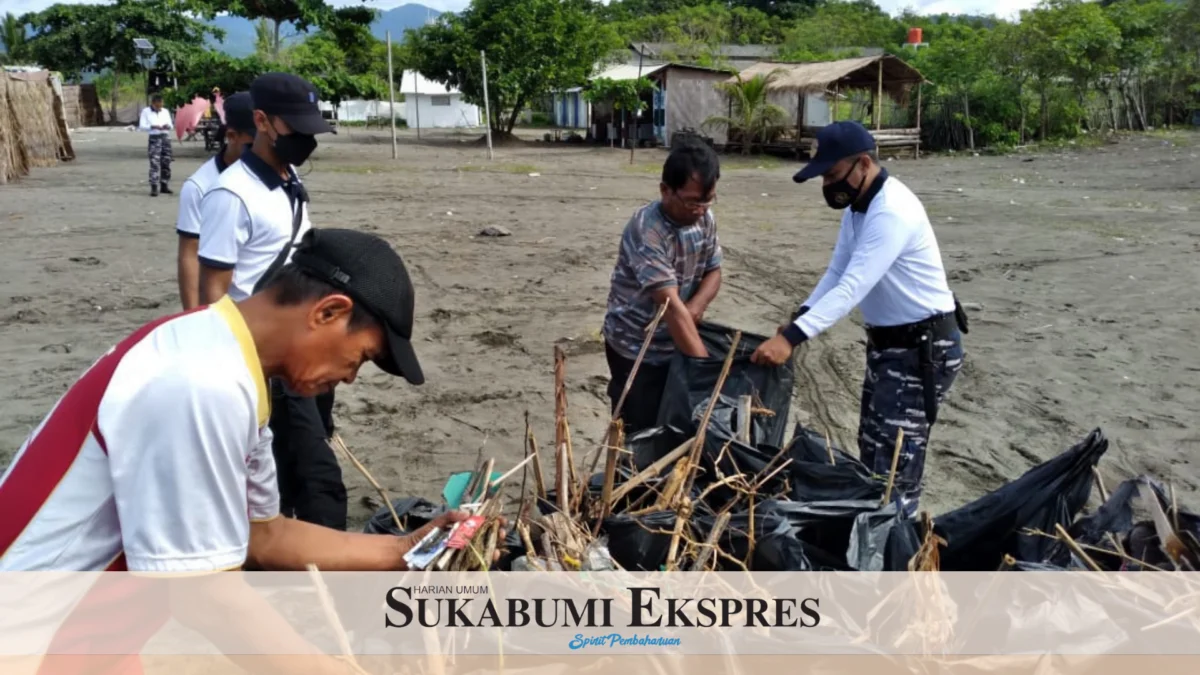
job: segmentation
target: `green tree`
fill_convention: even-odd
[[[975,151],[975,125],[972,119],[970,103],[972,87],[979,78],[987,63],[985,54],[987,45],[978,31],[964,24],[956,24],[945,29],[939,39],[932,42],[928,48],[920,51],[916,63],[923,74],[934,82],[937,87],[962,103],[962,121],[967,130],[968,148]]]
[[[26,57],[27,48],[26,31],[26,23],[9,11],[0,22],[0,43],[3,47],[4,53],[0,55],[0,63],[20,64]]]
[[[611,26],[598,20],[589,0],[475,0],[460,15],[449,15],[438,23],[407,31],[405,42],[405,62],[424,77],[456,87],[469,102],[484,106],[481,50],[486,52],[488,96],[491,113],[490,126],[499,133],[510,133],[521,111],[530,103],[554,91],[582,85],[603,57],[621,44]]]
[[[329,101],[336,108],[342,101],[356,98],[374,100],[386,98],[388,94],[387,79],[373,72],[370,64],[365,62],[370,52],[366,51],[362,55],[347,52],[331,34],[320,32],[308,38],[288,51],[288,63],[292,70],[312,83],[324,100]]]
[[[267,50],[267,55],[271,58],[278,58],[282,50],[282,27],[284,23],[291,24],[299,34],[320,24],[322,20],[329,16],[332,10],[323,0],[195,0],[210,13],[224,12],[254,21],[264,19],[270,22],[269,32],[264,36]]]
[[[822,60],[856,55],[855,48],[883,47],[899,43],[904,27],[870,0],[854,0],[845,2],[828,2],[807,13],[786,33],[780,53],[783,60],[800,62]]]
[[[776,69],[766,74],[758,74],[749,79],[743,79],[739,73],[734,82],[721,82],[715,86],[730,100],[732,111],[731,116],[712,116],[705,120],[704,126],[728,128],[729,138],[740,138],[742,154],[749,154],[754,141],[766,144],[787,120],[787,112],[780,106],[769,101],[769,86],[783,73],[784,69]]]
[[[158,64],[182,63],[195,57],[204,50],[200,47],[207,33],[223,39],[223,32],[193,17],[202,7],[184,0],[118,0],[110,5],[78,5],[56,4],[43,11],[23,17],[24,22],[31,24],[34,32],[27,44],[28,56],[45,67],[63,72],[67,77],[77,77],[86,71],[97,72],[111,70],[116,82],[124,74],[141,72],[143,67],[133,43],[133,38],[145,38],[153,44]],[[113,87],[111,116],[115,119],[118,87]]]

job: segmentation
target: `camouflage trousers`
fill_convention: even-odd
[[[149,137],[148,146],[149,170],[149,183],[156,190],[161,183],[169,182],[171,178],[172,145],[168,135],[153,135]]]
[[[912,348],[875,349],[869,346],[860,410],[859,442],[860,458],[867,467],[880,477],[889,475],[899,429],[904,431],[893,494],[906,516],[915,515],[921,493],[926,448],[932,424],[927,420],[925,391],[920,349]],[[960,333],[956,330],[950,338],[934,341],[932,351],[932,371],[936,394],[936,403],[939,407],[951,388],[962,366],[964,357]]]

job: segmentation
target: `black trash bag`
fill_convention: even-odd
[[[732,341],[733,329],[709,322],[702,322],[696,327],[709,355],[707,359],[696,359],[677,352],[670,362],[666,384],[659,409],[658,426],[673,426],[690,435],[696,433],[700,418],[714,390]],[[743,331],[721,395],[734,402],[741,396],[752,395],[766,408],[775,412],[774,416],[755,416],[751,433],[752,442],[782,447],[794,382],[794,366],[791,358],[782,366],[770,367],[752,364],[749,357],[768,338]]]
[[[601,532],[608,536],[608,549],[611,556],[623,569],[631,571],[658,571],[666,560],[676,519],[675,511],[660,511],[634,517],[624,514],[615,514],[605,518],[601,526]]]
[[[1052,538],[1021,533],[1027,528],[1054,533],[1056,525],[1069,526],[1086,503],[1093,484],[1092,470],[1108,447],[1108,442],[1100,429],[1095,429],[1082,441],[1056,457],[1033,468],[1015,480],[973,502],[934,519],[934,530],[948,542],[939,554],[942,571],[996,571],[1007,553],[1022,562],[1043,562],[1049,558],[1056,541]]]
[[[1161,484],[1147,476],[1139,476],[1120,484],[1105,503],[1093,514],[1079,519],[1067,530],[1079,543],[1092,547],[1088,555],[1102,568],[1113,571],[1147,571],[1155,568],[1174,569],[1174,565],[1165,554],[1157,529],[1152,520],[1135,522],[1133,501],[1141,496],[1142,487],[1149,488],[1169,523],[1178,523],[1177,534],[1189,550],[1188,558],[1200,564],[1200,546],[1189,546],[1200,532],[1200,517],[1181,508],[1178,514],[1174,513],[1170,497]],[[1064,545],[1053,552],[1050,562],[1065,565],[1072,560],[1070,552]],[[1115,539],[1127,555],[1148,564],[1139,565],[1116,553]],[[1108,554],[1096,549],[1102,549],[1113,552]]]
[[[626,439],[626,449],[632,453],[633,463],[639,470],[643,470],[657,460],[671,452],[691,436],[674,427],[655,427],[640,431]]]
[[[837,448],[833,448],[834,464],[829,463],[830,452],[826,445],[826,440],[815,432],[797,424],[792,440],[788,447],[788,457],[793,460],[789,468],[792,500],[803,502],[815,502],[845,500],[881,500],[886,488],[886,477],[875,476],[860,460]]]
[[[777,517],[786,520],[793,529],[793,536],[805,545],[804,552],[815,570],[830,571],[851,570],[857,561],[848,559],[848,554],[851,549],[851,537],[854,533],[859,516],[881,512],[878,501],[860,500],[847,500],[809,503],[769,500],[756,509],[756,517]],[[890,518],[894,518],[895,504],[890,504],[881,511]],[[886,545],[886,530],[877,537],[883,537],[879,546]],[[869,528],[877,522],[859,526]]]
[[[386,506],[380,508],[368,521],[364,527],[363,532],[370,534],[389,534],[398,536],[408,534],[419,529],[447,510],[444,505],[435,504],[425,499],[417,497],[394,499],[392,505],[400,519],[404,529],[398,528],[390,512]]]
[[[512,571],[512,565],[513,561],[527,553],[525,546],[519,534],[515,528],[510,528],[503,543],[503,548],[500,559],[493,565],[492,569],[503,571]]]
[[[733,514],[718,540],[718,548],[727,555],[714,555],[713,566],[717,571],[740,571],[743,565],[751,571],[809,571],[816,568],[810,559],[810,546],[796,537],[795,529],[785,518],[770,510],[761,511],[756,508],[753,522],[755,547],[753,556],[749,556],[751,519],[748,511]],[[700,515],[691,519],[698,539],[707,541],[717,518],[711,515]],[[811,551],[818,559],[823,560],[827,557],[820,551]]]

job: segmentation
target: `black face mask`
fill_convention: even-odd
[[[282,162],[295,166],[304,164],[316,148],[318,144],[314,136],[296,133],[285,135],[277,135],[272,144],[272,148],[277,158]]]
[[[823,185],[822,190],[828,206],[836,210],[843,210],[856,202],[860,196],[866,178],[865,174],[858,188],[852,186],[848,180],[856,165],[851,167],[843,178],[831,184]]]

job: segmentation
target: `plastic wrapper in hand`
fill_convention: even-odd
[[[702,322],[696,327],[709,355],[706,359],[696,359],[677,352],[670,362],[667,380],[659,410],[658,426],[673,426],[691,435],[698,430],[700,417],[715,389],[735,330],[709,322]],[[743,331],[721,394],[733,401],[744,395],[752,395],[765,408],[774,412],[774,416],[754,415],[751,431],[751,441],[781,447],[784,440],[794,381],[794,368],[792,358],[777,368],[750,363],[751,354],[768,338]]]

